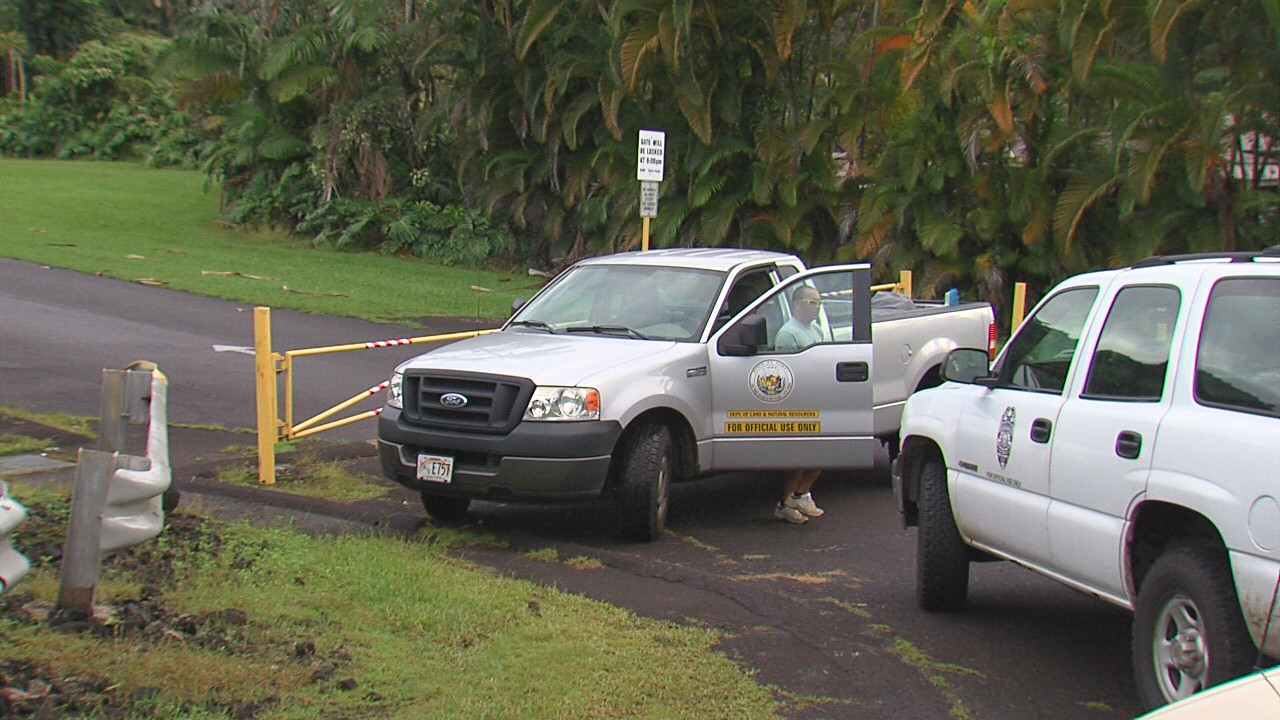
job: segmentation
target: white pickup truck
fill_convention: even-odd
[[[959,349],[947,357],[942,386],[912,395],[903,411],[900,452],[893,469],[895,493],[906,525],[917,525],[917,598],[925,609],[954,610],[966,604],[970,560],[1004,558],[1134,612],[1132,657],[1139,694],[1146,707],[1160,706],[1263,665],[1263,654],[1280,657],[1280,608],[1276,607],[1280,567],[1280,246],[1262,252],[1152,258],[1129,268],[1085,274],[1066,280],[1046,295],[989,368],[985,351]]]
[[[912,303],[880,312],[872,296],[869,265],[851,264],[806,270],[799,257],[772,252],[730,249],[673,249],[618,254],[584,260],[568,268],[513,314],[500,331],[449,344],[407,361],[395,369],[377,428],[383,474],[420,493],[427,512],[441,519],[463,515],[473,499],[506,502],[571,502],[609,494],[616,499],[625,535],[648,541],[660,535],[666,520],[671,483],[715,472],[748,469],[872,467],[877,441],[894,445],[902,403],[911,391],[939,382],[938,367],[949,349],[988,342],[994,315],[986,302],[947,306]],[[790,296],[801,285],[817,289],[824,300],[817,321],[823,340],[799,351],[775,350],[772,338],[791,315]]]

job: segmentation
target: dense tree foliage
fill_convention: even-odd
[[[872,260],[885,278],[911,268],[925,294],[957,287],[1004,305],[1015,280],[1041,289],[1064,275],[1158,253],[1259,248],[1280,241],[1276,138],[1280,130],[1280,2],[1049,0],[777,0],[769,2],[694,0],[16,0],[0,8],[0,151],[44,155],[140,156],[201,165],[221,190],[229,221],[285,224],[324,243],[420,254],[450,263],[512,257],[545,266],[641,245],[635,138],[642,127],[666,131],[666,173],[649,244],[758,247],[791,250],[811,261]]]

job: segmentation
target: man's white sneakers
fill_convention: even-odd
[[[787,497],[784,502],[785,507],[793,509],[806,516],[815,518],[823,515],[824,511],[816,506],[809,492],[802,495]]]

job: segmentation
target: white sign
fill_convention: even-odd
[[[663,180],[665,131],[640,130],[639,135],[637,180],[660,182]]]
[[[652,181],[641,181],[640,216],[643,218],[657,218],[659,199],[659,183]]]

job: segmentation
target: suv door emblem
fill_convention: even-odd
[[[443,394],[440,398],[440,403],[446,407],[453,408],[461,408],[468,404],[469,401],[467,397],[458,393],[451,392]]]

